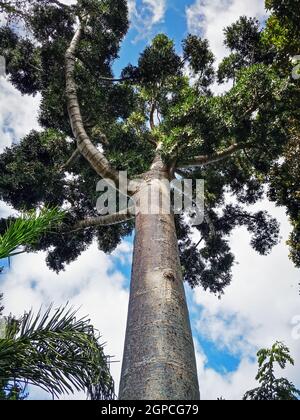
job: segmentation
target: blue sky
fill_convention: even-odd
[[[240,399],[245,391],[255,386],[256,365],[255,356],[259,348],[272,345],[277,339],[283,341],[289,346],[296,361],[296,368],[286,370],[286,375],[300,387],[300,342],[293,332],[292,322],[300,313],[298,289],[299,273],[288,259],[288,250],[285,244],[290,228],[283,209],[276,208],[270,203],[263,201],[256,207],[269,210],[282,224],[282,242],[269,257],[260,257],[250,248],[248,233],[242,229],[237,230],[231,238],[231,244],[238,262],[233,271],[233,281],[222,300],[199,289],[193,291],[186,289],[195,343],[202,399],[216,399],[221,396],[230,399]],[[0,277],[0,288],[5,294],[6,311],[19,314],[31,307],[36,309],[53,301],[58,305],[70,301],[74,306],[81,307],[81,313],[89,315],[107,343],[107,352],[120,361],[122,357],[128,299],[128,292],[132,254],[132,238],[127,238],[111,257],[98,251],[95,244],[60,275],[50,272],[46,266],[44,253],[22,256],[14,259],[11,269]],[[218,61],[226,54],[222,35],[223,27],[235,21],[241,15],[256,16],[263,22],[265,13],[263,0],[184,0],[180,1],[162,0],[130,0],[131,29],[123,44],[119,59],[115,64],[116,75],[130,62],[134,64],[139,54],[155,34],[164,32],[174,39],[179,52],[182,39],[190,32],[207,36]],[[0,150],[25,134],[32,128],[38,128],[37,121],[39,98],[21,97],[6,80],[0,79]],[[120,373],[120,363],[114,363],[113,372],[117,385]],[[0,216],[9,214],[12,210],[0,202]],[[31,394],[32,398],[45,397],[36,390]]]
[[[141,33],[144,29],[144,27],[136,26],[131,29],[122,46],[120,53],[120,59],[116,62],[115,71],[117,72],[130,62],[135,63],[139,54],[145,47],[153,35],[160,32],[169,34],[167,35],[174,40],[177,50],[180,51],[183,38],[188,34],[188,25],[185,12],[187,6],[193,3],[192,1],[178,1],[176,2],[169,2],[170,4],[162,18],[154,25],[150,25],[145,36],[142,36]],[[141,0],[137,2],[137,10],[143,8],[142,2]]]

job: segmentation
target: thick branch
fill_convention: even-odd
[[[85,130],[81,113],[77,93],[77,87],[74,78],[74,74],[76,58],[75,55],[76,49],[81,36],[82,28],[80,23],[78,29],[77,29],[65,56],[66,91],[68,111],[74,136],[77,142],[78,149],[83,156],[90,164],[99,176],[103,178],[109,179],[118,185],[118,172],[112,168],[105,156],[94,146]]]
[[[81,155],[80,150],[79,152],[78,147],[72,154],[65,164],[61,166],[60,171],[61,172],[65,171],[67,169],[73,165],[79,159]],[[107,146],[109,144],[107,139],[105,135],[103,134],[101,134],[99,140],[99,142],[103,145]]]
[[[76,224],[73,231],[77,231],[82,230],[93,227],[109,226],[118,224],[123,223],[127,221],[133,220],[135,217],[135,208],[131,207],[125,211],[111,215],[94,217],[88,218],[81,221]]]
[[[251,148],[251,145],[247,144],[243,144],[242,143],[238,144],[235,144],[220,152],[217,152],[210,155],[204,155],[196,157],[191,160],[181,164],[176,165],[180,168],[186,168],[186,169],[195,167],[204,166],[218,162],[226,159],[230,157],[240,150],[247,149]]]

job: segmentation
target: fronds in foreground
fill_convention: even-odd
[[[25,214],[21,217],[9,223],[5,232],[0,237],[0,259],[6,258],[15,255],[13,254],[20,246],[31,245],[35,244],[41,235],[49,230],[53,226],[61,222],[65,216],[64,212],[60,211],[57,209],[48,209],[44,209],[38,214],[34,211]]]
[[[43,315],[40,311],[36,317],[30,312],[22,317],[19,321],[12,318],[6,320],[5,334],[0,339],[0,388],[12,384],[18,384],[24,388],[28,385],[35,385],[57,397],[61,395],[85,390],[91,400],[109,400],[114,398],[114,384],[110,372],[108,359],[105,355],[96,333],[87,318],[76,320],[76,313],[65,307],[53,311],[51,306]]]

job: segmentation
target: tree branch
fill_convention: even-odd
[[[97,76],[97,80],[98,78],[101,82],[102,81],[110,83],[120,83],[128,81],[132,81],[136,80],[130,77],[118,78],[112,78],[101,76]]]
[[[71,166],[78,160],[81,155],[80,151],[77,149],[76,149],[66,163],[60,167],[59,172],[63,172],[69,168]]]
[[[123,223],[127,221],[133,220],[135,217],[135,207],[131,207],[124,211],[111,215],[104,216],[92,217],[85,219],[77,223],[74,227],[75,229],[67,233],[75,232],[82,230],[93,227],[109,226],[118,224]]]
[[[230,157],[235,154],[235,153],[244,149],[251,148],[252,146],[248,144],[241,143],[239,144],[235,144],[220,152],[217,152],[210,155],[204,155],[195,157],[189,161],[183,163],[179,163],[177,166],[180,168],[186,169],[195,167],[204,166],[218,162],[226,159]]]
[[[156,108],[155,103],[154,101],[151,106],[150,115],[150,126],[151,130],[154,130],[155,128],[154,116]]]
[[[80,23],[65,55],[66,94],[68,111],[74,136],[77,142],[77,146],[79,151],[90,164],[99,176],[103,178],[110,179],[117,186],[119,180],[117,171],[111,167],[110,163],[102,153],[94,146],[85,130],[79,104],[77,93],[77,87],[74,78],[75,63],[76,61],[75,52],[81,37],[82,29],[82,25]]]
[[[60,167],[59,172],[62,172],[69,168],[72,165],[78,160],[81,155],[80,150],[79,152],[78,147],[73,153],[66,163]],[[99,141],[102,145],[107,146],[109,144],[106,136],[104,135],[106,134],[101,133],[100,136]]]

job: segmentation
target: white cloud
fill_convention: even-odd
[[[288,258],[288,249],[285,243],[291,228],[287,220],[283,209],[279,209],[266,201],[260,206],[268,210],[282,222],[282,232],[284,239],[280,245],[276,247],[269,257],[260,257],[249,246],[249,234],[241,228],[233,236],[231,241],[233,249],[239,264],[234,267],[233,281],[221,301],[212,295],[199,289],[194,292],[195,303],[202,306],[203,311],[197,323],[196,327],[203,337],[211,341],[222,351],[226,350],[229,354],[240,355],[242,360],[241,364],[236,372],[224,376],[217,373],[207,367],[202,357],[198,355],[199,373],[203,395],[207,399],[215,399],[222,396],[228,399],[241,398],[245,391],[254,386],[253,379],[256,375],[257,365],[251,358],[255,357],[257,350],[264,347],[269,347],[278,340],[284,342],[291,350],[292,355],[295,359],[295,367],[289,367],[283,374],[300,386],[300,340],[296,340],[293,334],[293,320],[295,316],[300,315],[298,286],[299,280],[299,272]]]
[[[131,22],[132,28],[136,30],[138,34],[135,40],[138,41],[142,39],[150,38],[153,34],[153,30],[158,24],[163,23],[166,11],[167,5],[166,0],[142,0],[139,3],[135,0],[128,0],[129,13],[129,17]]]
[[[160,22],[164,19],[164,17],[166,10],[166,1],[164,0],[144,0],[143,2],[145,7],[149,12],[152,17],[152,23],[153,25]]]
[[[216,400],[219,398],[224,398],[227,400],[240,400],[246,391],[255,388],[257,384],[254,378],[256,374],[255,372],[256,366],[247,359],[242,360],[238,370],[235,372],[222,375],[207,366],[207,358],[199,346],[196,345],[196,360],[198,368],[198,373],[200,386],[201,400]]]
[[[93,325],[98,329],[102,337],[102,342],[106,343],[105,352],[114,357],[111,370],[116,382],[116,389],[118,389],[125,333],[128,301],[128,293],[124,285],[125,280],[122,274],[114,270],[114,258],[99,251],[96,245],[93,245],[63,272],[57,275],[49,270],[45,263],[45,255],[41,253],[19,256],[13,260],[11,271],[2,278],[1,289],[4,295],[5,312],[20,315],[26,310],[33,308],[36,312],[42,304],[46,306],[54,301],[56,307],[69,301],[72,306],[79,309],[79,316],[89,316]],[[127,260],[131,254],[131,246],[125,243],[118,248],[115,255]],[[44,395],[36,390],[31,397],[40,398]],[[81,393],[82,398],[86,397]]]
[[[188,28],[188,30],[192,33],[200,35],[206,38],[210,41],[210,45],[219,62],[226,54],[226,49],[223,42],[224,38],[223,29],[227,26],[235,22],[240,16],[245,15],[251,17],[256,17],[260,19],[264,18],[266,14],[263,0],[196,0],[194,4],[186,8],[186,13]]]
[[[16,214],[16,211],[10,206],[4,202],[0,201],[0,218],[6,218],[12,215]]]
[[[67,5],[70,5],[78,3],[77,2],[77,0],[61,0],[61,3],[63,3]]]
[[[0,78],[0,154],[5,147],[10,147],[13,141],[18,141],[32,129],[38,129],[38,125],[37,120],[40,98],[38,95],[34,98],[29,96],[22,96],[6,79]]]

